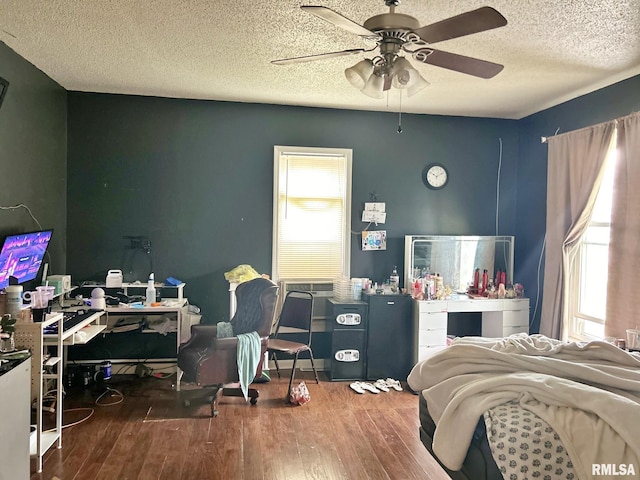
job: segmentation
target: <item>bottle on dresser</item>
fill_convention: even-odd
[[[394,266],[390,275],[389,280],[390,285],[393,292],[396,293],[399,291],[399,275],[397,270],[397,266]]]

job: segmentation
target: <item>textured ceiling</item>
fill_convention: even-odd
[[[485,80],[436,67],[412,62],[431,85],[413,97],[400,99],[399,91],[394,89],[382,100],[371,99],[351,86],[342,71],[357,62],[364,55],[349,56],[293,65],[272,65],[270,60],[366,47],[362,39],[299,9],[300,5],[324,5],[361,24],[371,16],[388,12],[383,0],[237,0],[228,2],[195,0],[1,0],[0,5],[0,40],[68,90],[353,109],[469,116],[519,118],[640,73],[640,0],[496,0],[492,1],[402,0],[396,12],[411,15],[425,25],[489,4],[507,17],[508,26],[436,44],[438,49],[503,64],[506,68],[493,79]]]

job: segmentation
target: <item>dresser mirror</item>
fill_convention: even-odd
[[[475,269],[479,269],[481,275],[486,268],[490,279],[494,278],[497,270],[506,272],[506,283],[513,283],[514,236],[450,236],[406,235],[405,240],[405,283],[405,287],[426,274],[440,274],[443,278],[445,285],[449,285],[453,291],[466,292],[469,285],[473,283]]]

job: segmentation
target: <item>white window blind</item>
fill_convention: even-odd
[[[351,149],[328,149],[276,146],[274,150],[274,206],[273,275],[276,280],[289,279],[332,280],[340,276],[349,274],[351,181]]]

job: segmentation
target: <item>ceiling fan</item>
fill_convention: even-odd
[[[370,52],[378,49],[380,53],[372,59],[365,59],[346,69],[345,74],[350,83],[365,94],[374,98],[383,98],[383,92],[393,87],[406,90],[408,96],[412,96],[429,84],[401,53],[405,52],[417,61],[486,79],[492,78],[504,69],[503,65],[470,57],[434,49],[427,46],[439,42],[489,30],[506,25],[507,21],[496,9],[486,6],[425,26],[420,27],[417,19],[411,16],[395,12],[395,7],[399,5],[400,0],[385,0],[385,5],[390,9],[389,13],[376,15],[368,19],[361,25],[325,6],[300,6],[301,9],[351,33],[358,35],[368,42],[375,42],[376,45],[369,49],[359,48],[306,56],[271,61],[278,66]]]

